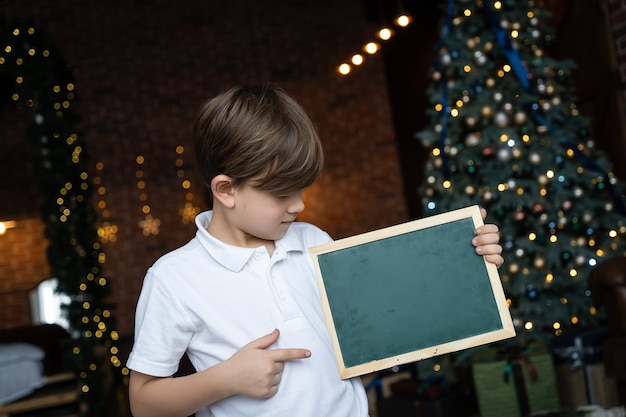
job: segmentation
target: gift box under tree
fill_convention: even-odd
[[[472,371],[477,400],[481,417],[523,417],[537,412],[558,410],[560,406],[552,357],[548,352],[542,350],[541,352],[512,354],[502,360],[502,356],[492,352],[491,360],[484,354],[474,360]]]
[[[568,409],[574,408],[585,405],[600,405],[604,407],[612,407],[618,405],[617,390],[615,381],[605,375],[603,360],[603,346],[608,337],[608,331],[604,326],[591,329],[585,329],[566,337],[554,338],[550,346],[553,356],[557,381],[562,407]]]

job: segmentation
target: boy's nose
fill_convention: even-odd
[[[289,205],[288,211],[291,213],[299,213],[303,211],[305,207],[305,205],[301,193],[299,196],[295,198],[293,202]]]

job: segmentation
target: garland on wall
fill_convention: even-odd
[[[104,301],[109,293],[108,280],[101,274],[105,257],[97,231],[96,218],[90,202],[91,190],[90,178],[85,168],[86,156],[85,145],[74,128],[79,119],[70,109],[75,96],[74,78],[49,36],[27,21],[10,23],[0,20],[0,76],[9,87],[9,100],[17,109],[32,114],[33,122],[27,129],[26,136],[34,150],[32,163],[37,184],[43,195],[40,210],[45,229],[44,233],[49,242],[47,256],[52,276],[58,279],[57,292],[68,295],[71,301],[63,307],[71,328],[71,346],[67,347],[67,367],[79,377],[81,415],[95,417],[103,414],[106,384],[112,378],[111,369],[121,367],[116,344],[118,335],[113,326],[112,306]]]

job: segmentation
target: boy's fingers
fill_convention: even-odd
[[[249,346],[256,348],[262,349],[266,349],[277,341],[280,333],[278,329],[275,329],[272,333],[268,334],[250,342]]]
[[[285,349],[277,349],[271,350],[274,360],[282,362],[291,360],[302,359],[307,358],[311,356],[311,352],[307,349],[295,348],[289,348]]]
[[[273,349],[268,351],[271,352],[274,361],[281,362],[290,360],[307,358],[311,356],[311,352],[307,349],[295,348],[290,348],[286,349]],[[278,340],[280,333],[278,329],[276,329],[271,333],[263,336],[249,343],[249,346],[258,349],[267,349]]]

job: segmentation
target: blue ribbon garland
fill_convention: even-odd
[[[500,45],[503,49],[513,69],[514,73],[526,91],[530,90],[529,76],[527,71],[523,64],[518,52],[513,46],[509,37],[500,25],[489,3],[487,1],[483,6],[486,19]],[[608,173],[603,170],[598,164],[578,149],[575,144],[564,135],[561,131],[557,129],[535,110],[531,107],[531,115],[537,122],[547,127],[549,131],[556,135],[559,139],[564,147],[573,151],[576,157],[582,162],[584,166],[597,172],[601,173],[607,185],[610,194],[618,209],[622,214],[626,214],[626,206],[611,183]]]
[[[526,91],[530,90],[529,75],[518,52],[514,47],[509,36],[501,26],[499,20],[488,2],[483,2],[484,15],[487,23],[505,54],[518,80]],[[607,185],[608,190],[620,213],[626,214],[626,205],[611,182],[607,172],[590,158],[582,152],[564,135],[531,107],[530,112],[534,120],[545,126],[558,137],[564,147],[573,151],[576,157],[581,160],[584,166],[600,173]],[[448,165],[447,156],[444,151],[447,134],[447,126],[450,110],[448,102],[445,73],[439,62],[435,61],[435,66],[442,74],[440,83],[441,93],[441,101],[443,106],[440,123],[441,127],[440,143],[444,170],[444,178],[448,173]],[[447,13],[443,30],[442,37],[436,45],[436,52],[440,51],[449,35],[454,8],[454,0],[448,0]]]

